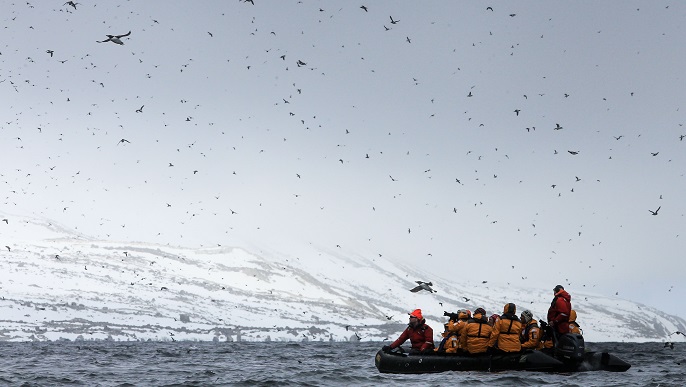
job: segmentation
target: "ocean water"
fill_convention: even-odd
[[[632,364],[632,369],[623,373],[595,372],[556,374],[525,372],[451,372],[414,375],[380,374],[374,366],[374,356],[382,343],[307,342],[303,343],[272,342],[268,343],[236,342],[178,342],[80,342],[0,343],[0,385],[17,386],[264,386],[270,385],[321,386],[338,385],[355,386],[407,385],[422,386],[441,386],[463,383],[494,386],[509,385],[584,386],[680,386],[686,384],[686,343],[676,343],[674,349],[664,348],[662,343],[605,343],[599,344],[587,343],[588,350],[611,352]]]

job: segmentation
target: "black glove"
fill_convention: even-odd
[[[393,349],[388,345],[386,345],[382,347],[382,351],[386,353],[390,352]]]

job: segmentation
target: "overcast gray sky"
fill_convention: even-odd
[[[98,238],[190,246],[225,245],[263,246],[293,253],[306,243],[405,262],[462,282],[465,278],[551,288],[560,282],[571,292],[582,290],[636,300],[686,318],[684,261],[686,170],[684,54],[686,3],[671,1],[574,2],[382,1],[212,1],[83,1],[73,6],[48,1],[2,2],[0,46],[0,166],[0,199],[5,213],[46,217]],[[131,31],[121,45],[101,40]]]

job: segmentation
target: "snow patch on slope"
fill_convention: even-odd
[[[254,253],[244,248],[219,246],[197,249],[141,243],[120,243],[95,240],[46,220],[0,214],[8,223],[0,222],[2,241],[9,246],[0,253],[4,268],[0,278],[0,313],[2,317],[0,340],[56,340],[60,339],[171,340],[393,340],[404,328],[409,310],[420,307],[437,336],[446,320],[442,312],[485,307],[489,313],[499,313],[506,302],[516,302],[519,311],[529,308],[538,320],[544,319],[551,297],[551,290],[518,288],[474,280],[452,283],[439,275],[396,264],[385,257],[360,255],[353,252],[310,245],[293,254],[261,249]],[[669,333],[686,328],[685,320],[627,300],[569,289],[587,341],[667,341]],[[409,293],[416,280],[432,281],[437,293]]]

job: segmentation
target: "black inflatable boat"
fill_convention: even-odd
[[[388,352],[378,351],[375,357],[375,364],[378,370],[383,373],[403,373],[410,374],[452,371],[499,371],[512,370],[554,372],[567,372],[600,371],[623,372],[629,369],[631,365],[606,352],[585,352],[583,338],[579,335],[565,335],[560,338],[557,348],[548,350],[526,350],[516,353],[499,353],[474,355],[464,354],[442,354],[434,353],[426,355],[407,354],[402,352]]]
[[[404,353],[378,351],[376,355],[375,362],[377,369],[383,373],[432,373],[448,371],[469,371],[473,370],[490,371],[515,370],[544,371],[554,371],[564,365],[562,362],[540,351],[534,351],[511,354],[490,354],[473,355],[451,354],[409,355]]]

